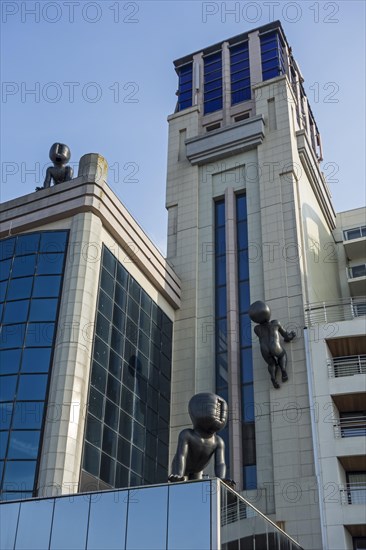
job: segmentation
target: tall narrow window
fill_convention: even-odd
[[[179,79],[178,90],[178,110],[180,111],[192,106],[192,100],[193,86],[192,82],[193,76],[193,65],[194,64],[190,63],[177,69]]]
[[[283,50],[283,46],[279,35],[276,31],[274,32],[268,33],[260,37],[261,49],[262,73],[262,77],[264,81],[286,73],[286,67]]]
[[[221,51],[204,58],[204,114],[206,114],[222,109],[223,104],[222,91],[222,56]]]
[[[248,316],[248,311],[250,304],[249,269],[246,196],[240,193],[236,198],[237,234],[238,267],[239,324],[240,354],[241,384],[242,422],[242,437],[243,447],[242,451],[243,469],[243,489],[254,489],[257,485],[256,462],[255,430],[254,405],[253,374],[251,330],[250,320]]]
[[[226,295],[226,244],[225,221],[225,204],[224,200],[220,200],[215,203],[215,345],[216,367],[216,392],[228,402],[228,361],[227,338],[227,318]],[[229,445],[228,426],[219,434],[224,439],[226,447],[226,463],[229,467]]]
[[[231,80],[231,104],[233,105],[249,99],[251,98],[250,77],[249,58],[248,41],[230,48],[230,58]]]

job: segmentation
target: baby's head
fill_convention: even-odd
[[[228,407],[226,401],[222,398],[215,394],[207,392],[208,393],[199,393],[193,396],[189,402],[188,409],[194,428],[198,428],[212,434],[221,430],[225,427],[227,421],[228,411]]]
[[[265,323],[269,321],[271,317],[271,311],[268,305],[261,301],[255,301],[250,307],[248,313],[251,320],[256,323],[261,324]]]
[[[49,157],[54,164],[60,166],[66,165],[69,161],[71,157],[71,153],[69,148],[67,145],[59,143],[54,143],[50,149]]]

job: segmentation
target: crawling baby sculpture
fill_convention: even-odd
[[[36,190],[38,191],[45,188],[49,188],[53,179],[55,185],[61,183],[69,181],[73,178],[73,168],[67,165],[71,156],[70,148],[66,145],[61,143],[54,143],[50,149],[49,157],[55,166],[47,167],[46,175],[43,187],[37,187]]]
[[[224,479],[226,474],[225,453],[225,445],[223,439],[215,433],[224,428],[227,422],[228,408],[226,401],[217,395],[210,393],[200,393],[193,396],[189,402],[189,412],[193,425],[193,429],[185,429],[180,432],[178,442],[177,451],[172,463],[172,471],[168,481],[174,482],[201,479],[203,474],[203,470],[207,465],[214,454],[215,458],[215,475],[219,478]]]

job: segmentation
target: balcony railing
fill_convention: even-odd
[[[349,279],[351,279],[366,276],[366,264],[355,265],[357,266],[348,267],[347,270],[347,274]]]
[[[344,240],[351,240],[360,238],[366,236],[366,226],[362,226],[358,227],[346,230],[343,232],[344,236]]]
[[[366,296],[358,296],[341,300],[308,304],[305,306],[305,316],[309,326],[317,324],[335,322],[339,321],[352,320],[357,317],[366,316]]]
[[[356,437],[361,436],[366,436],[366,416],[362,415],[357,416],[335,419],[334,428],[335,437],[340,438]]]
[[[341,498],[341,504],[366,504],[366,483],[360,482],[354,482],[341,486],[340,490]]]
[[[366,374],[366,355],[353,355],[355,356],[340,357],[332,358],[327,360],[328,369],[328,373],[330,378],[348,376],[352,376],[358,374]]]

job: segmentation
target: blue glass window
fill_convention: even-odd
[[[45,373],[49,371],[50,363],[51,352],[51,348],[25,348],[23,352],[21,370],[25,373]]]
[[[222,85],[222,56],[221,51],[205,57],[204,60],[204,114],[206,114],[222,109],[223,104]]]
[[[3,260],[7,258],[11,258],[13,256],[16,239],[14,238],[8,238],[10,239],[5,239],[1,241],[0,242],[0,260]]]
[[[1,281],[6,280],[9,278],[10,270],[12,263],[12,259],[8,259],[0,262],[0,279]]]
[[[25,374],[20,376],[18,388],[17,393],[17,400],[44,400],[45,398],[46,389],[48,377],[47,375],[27,375]]]
[[[44,404],[43,402],[33,402],[29,401],[27,402],[18,402],[15,404],[12,423],[12,429],[40,429],[42,424]]]
[[[249,65],[249,55],[248,42],[240,44],[230,47],[230,59],[231,81],[231,104],[233,105],[249,99],[251,98],[250,68]]]
[[[187,108],[192,106],[193,82],[193,63],[189,63],[177,69],[178,77],[178,111],[181,111]]]
[[[68,232],[64,231],[49,231],[41,233],[40,245],[39,249],[41,253],[57,253],[64,252],[66,248],[68,236]]]
[[[20,300],[12,302],[7,302],[5,307],[3,319],[2,323],[19,323],[24,322],[27,320],[29,304],[29,300]]]
[[[278,32],[274,31],[263,35],[260,38],[261,45],[262,77],[264,81],[286,73],[286,67],[284,57],[284,48]]]
[[[0,351],[0,374],[10,374],[17,373],[19,370],[21,354],[22,349],[13,349],[9,350]]]
[[[25,331],[26,325],[24,324],[11,324],[7,325],[3,325],[1,329],[0,338],[0,349],[6,349],[18,347],[22,347],[24,340]]]
[[[4,491],[8,491],[18,489],[21,487],[22,490],[29,491],[33,491],[36,465],[36,461],[7,461],[5,468],[3,484]]]
[[[63,269],[64,259],[64,254],[56,253],[47,253],[45,254],[40,254],[38,258],[37,274],[40,275],[58,274],[62,273]]]
[[[28,276],[34,274],[37,256],[34,254],[32,255],[22,256],[14,258],[11,274],[12,278]]]
[[[34,253],[38,251],[40,237],[40,233],[29,233],[31,234],[26,234],[18,237],[17,240],[15,250],[15,255],[18,256]]]
[[[32,290],[33,281],[33,277],[23,277],[25,278],[14,279],[9,281],[7,296],[7,300],[15,300],[28,298],[31,296]]]
[[[17,380],[18,376],[2,376],[0,380],[0,401],[12,401],[14,397],[16,388]]]
[[[56,318],[57,309],[58,305],[58,299],[32,299],[29,316],[29,321],[54,321]]]
[[[53,341],[54,335],[54,331],[55,327],[54,323],[29,323],[27,327],[27,331],[26,335],[25,344],[28,347],[38,347],[51,346]]]
[[[8,453],[8,459],[36,459],[38,454],[39,441],[40,437],[40,431],[18,431],[14,430],[11,432]]]
[[[57,297],[59,296],[61,281],[61,276],[57,276],[53,275],[54,276],[37,276],[34,282],[33,297]]]

